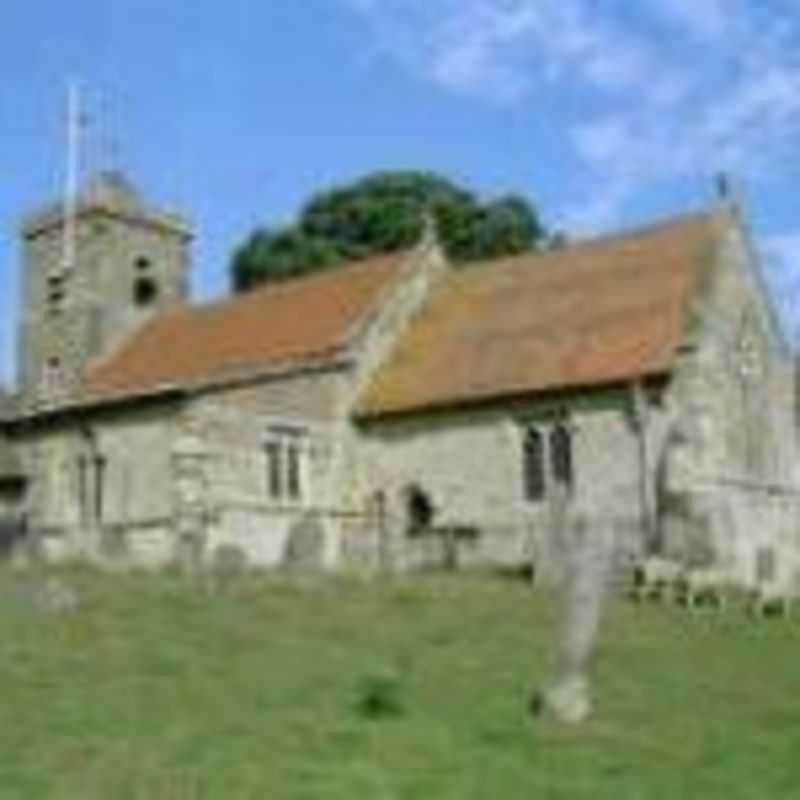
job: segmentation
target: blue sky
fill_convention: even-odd
[[[793,307],[800,287],[800,229],[794,197],[800,177],[800,19],[795,0],[466,0],[208,0],[83,0],[79,5],[46,0],[7,3],[0,32],[0,204],[0,379],[12,377],[19,261],[16,226],[22,214],[59,194],[64,168],[64,95],[69,77],[81,79],[92,120],[87,138],[87,161],[94,166],[122,166],[148,197],[188,213],[197,227],[194,286],[198,298],[226,291],[229,252],[256,224],[286,221],[313,190],[380,168],[430,167],[489,195],[521,190],[535,200],[546,223],[584,234],[632,224],[712,203],[715,173],[728,169],[741,184],[775,301],[790,330],[795,328]]]

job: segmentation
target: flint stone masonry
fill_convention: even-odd
[[[174,514],[172,491],[173,478],[169,446],[176,436],[177,406],[163,402],[154,407],[131,410],[121,413],[103,412],[76,425],[72,420],[56,421],[39,429],[19,434],[19,447],[24,456],[28,474],[38,476],[28,486],[29,527],[41,541],[44,550],[59,553],[60,557],[80,555],[98,559],[128,557],[148,561],[153,557],[139,555],[139,550],[153,551],[159,530],[171,528]],[[101,515],[97,518],[97,490],[93,471],[99,457],[103,460]]]
[[[788,359],[781,355],[778,334],[749,252],[749,245],[741,226],[729,227],[708,276],[708,282],[696,296],[693,327],[662,404],[663,412],[653,427],[653,450],[668,473],[666,490],[682,498],[694,512],[688,522],[664,518],[665,547],[674,557],[687,558],[693,538],[705,537],[714,562],[721,564],[737,582],[752,585],[754,542],[774,542],[787,562],[795,563],[800,551],[800,540],[787,534],[787,528],[796,528],[798,506],[789,466],[795,461],[794,424],[790,401],[792,368]],[[770,487],[779,487],[784,501],[778,504],[770,495]],[[670,444],[670,435],[677,433],[681,442]]]
[[[80,387],[81,374],[91,358],[105,354],[152,314],[162,312],[187,300],[190,232],[183,220],[145,207],[130,186],[113,173],[100,176],[81,193],[74,225],[75,263],[70,267],[64,263],[65,218],[56,208],[31,218],[22,227],[24,260],[22,317],[18,353],[20,387],[26,404],[55,406],[73,396]],[[136,284],[144,278],[157,290],[146,306],[136,301]]]
[[[557,583],[563,576],[551,460],[546,458],[546,496],[534,502],[525,497],[523,441],[527,426],[535,425],[547,436],[557,418],[570,430],[573,476],[568,509],[591,526],[613,524],[619,555],[663,554],[685,561],[709,561],[740,583],[753,584],[758,551],[775,549],[780,577],[789,584],[799,575],[793,372],[777,346],[777,336],[742,222],[729,207],[708,215],[720,234],[692,294],[685,336],[669,374],[645,374],[597,385],[490,397],[478,403],[363,417],[359,406],[382,367],[400,356],[402,339],[435,300],[450,268],[431,232],[398,263],[356,323],[328,350],[265,365],[232,364],[224,379],[218,376],[92,403],[82,394],[84,368],[111,355],[144,319],[185,302],[190,234],[184,222],[148,207],[123,180],[104,178],[82,199],[76,225],[76,261],[71,274],[62,274],[63,220],[57,208],[31,219],[23,227],[25,267],[20,350],[21,408],[0,426],[22,463],[26,489],[17,496],[0,488],[0,515],[25,513],[34,547],[51,559],[79,555],[109,565],[180,565],[187,570],[204,569],[233,556],[243,567],[360,568],[399,571],[456,563],[458,567],[535,568],[536,575]],[[288,436],[297,449],[300,496],[271,496],[268,444]],[[421,486],[435,507],[431,530],[411,537],[404,497],[410,484]],[[133,291],[142,273],[159,286],[153,304],[142,306]],[[58,381],[45,374],[54,357],[62,373]],[[531,297],[531,321],[536,319],[536,297]]]
[[[365,431],[360,459],[376,487],[382,487],[391,499],[389,513],[394,529],[390,535],[399,560],[409,550],[404,529],[404,513],[399,504],[403,488],[414,481],[428,493],[436,509],[436,525],[473,526],[478,534],[475,542],[464,546],[462,563],[494,564],[499,567],[519,566],[535,558],[541,571],[553,573],[559,563],[551,535],[553,510],[547,498],[534,503],[525,498],[522,461],[525,426],[541,423],[546,426],[555,410],[567,408],[573,433],[574,486],[571,501],[576,509],[585,509],[587,513],[630,514],[630,528],[637,529],[640,515],[638,488],[638,447],[628,419],[628,389],[619,389],[559,399],[557,403],[515,404],[371,424]]]

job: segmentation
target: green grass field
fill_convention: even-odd
[[[597,712],[594,720],[576,729],[528,718],[525,707],[531,690],[548,675],[552,612],[545,599],[520,583],[476,577],[398,579],[383,585],[337,579],[248,578],[214,598],[184,578],[69,573],[84,598],[80,613],[50,618],[13,601],[0,604],[2,711],[0,718],[0,800],[54,798],[121,800],[128,798],[316,798],[381,800],[391,798],[565,798],[675,800],[680,798],[778,800],[800,796],[800,623],[778,620],[755,623],[734,608],[722,615],[618,603],[611,605],[597,661]]]

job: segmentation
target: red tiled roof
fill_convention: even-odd
[[[269,285],[232,299],[203,306],[183,307],[156,317],[122,344],[116,352],[90,366],[86,376],[86,387],[89,395],[123,394],[146,392],[161,387],[205,382],[236,373],[266,366],[329,356],[345,343],[346,337],[375,304],[381,292],[398,273],[406,254],[400,253],[368,259],[307,277]]]
[[[386,365],[377,372],[360,405],[359,413],[367,416],[438,407],[548,390],[609,383],[669,371],[685,330],[687,307],[716,242],[715,216],[698,213],[643,230],[592,241],[545,254],[528,254],[468,268],[451,275],[398,345]]]

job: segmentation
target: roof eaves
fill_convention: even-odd
[[[398,404],[394,407],[374,408],[357,408],[352,415],[355,421],[364,423],[377,422],[391,418],[404,418],[424,414],[437,414],[453,410],[468,409],[488,406],[499,403],[509,403],[556,395],[573,394],[628,384],[634,381],[667,378],[671,373],[671,368],[664,367],[649,370],[633,375],[610,377],[601,380],[549,386],[532,389],[516,389],[498,392],[488,392],[484,394],[461,395],[411,404]]]
[[[153,397],[163,394],[180,393],[184,395],[198,394],[208,391],[230,388],[263,380],[274,380],[308,372],[325,371],[345,368],[351,364],[352,359],[340,346],[319,353],[288,361],[275,362],[250,366],[239,366],[212,374],[180,381],[155,384],[149,388],[135,389],[111,389],[106,391],[100,389],[88,395],[91,405],[104,404],[112,404]],[[80,408],[87,408],[86,404],[81,404]]]
[[[159,398],[164,398],[185,395],[185,389],[181,385],[164,383],[156,386],[135,390],[110,390],[106,392],[90,393],[83,394],[70,401],[56,404],[36,404],[28,406],[23,405],[15,416],[7,420],[7,424],[25,423],[99,409]]]

